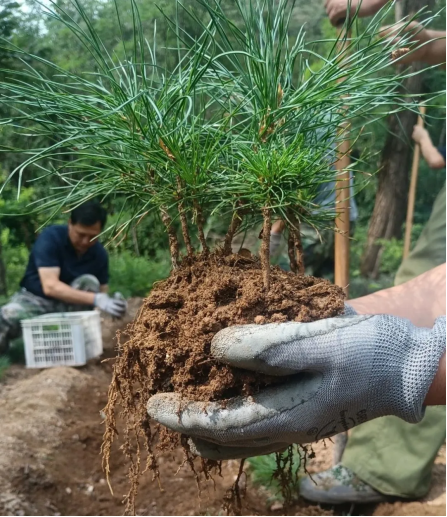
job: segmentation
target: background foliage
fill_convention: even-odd
[[[0,7],[0,36],[46,59],[53,61],[74,72],[93,69],[92,56],[85,52],[80,42],[61,24],[42,16],[41,7],[36,3],[6,1]],[[111,244],[111,288],[122,292],[127,296],[144,296],[153,282],[165,276],[169,269],[166,237],[158,217],[148,216],[117,246]],[[396,239],[385,243],[379,279],[372,281],[360,277],[359,260],[366,238],[367,227],[375,199],[375,181],[367,175],[377,169],[386,131],[384,123],[376,123],[357,141],[354,155],[367,148],[372,159],[363,165],[364,174],[357,174],[355,178],[359,216],[351,248],[351,296],[359,295],[391,284],[395,272],[401,260],[402,242]],[[11,184],[3,193],[0,202],[0,259],[5,267],[5,278],[0,280],[0,297],[12,294],[16,290],[27,261],[28,252],[41,226],[45,224],[45,217],[29,217],[29,204],[43,198],[42,183],[26,183],[18,202],[16,198],[16,184]],[[431,171],[422,160],[420,167],[413,234],[415,240],[429,216],[433,202],[445,179],[444,171]],[[94,20],[96,29],[107,46],[113,49],[118,57],[122,52],[121,37],[116,21],[115,3],[111,0],[83,0],[82,5]],[[138,3],[144,31],[152,35],[155,25],[165,44],[157,48],[157,60],[167,59],[166,48],[173,44],[175,37],[158,8],[173,16],[173,3],[168,0],[146,0]],[[322,2],[297,1],[292,22],[292,30],[296,35],[304,23],[307,37],[312,40],[333,35],[333,30],[326,19]],[[0,126],[0,149],[4,151],[1,155],[0,174],[3,178],[24,158],[13,151],[17,145],[17,136],[6,126]],[[429,130],[435,143],[445,140],[445,99],[440,98],[438,109],[429,114],[434,115]],[[118,0],[121,12],[124,38],[129,49],[133,44],[131,13],[125,0]],[[425,75],[426,90],[435,91],[443,88],[446,73],[431,70]],[[16,65],[0,45],[0,95],[3,70]],[[205,11],[197,2],[185,0],[184,5],[193,11],[199,19],[204,19]],[[120,199],[116,199],[107,206],[112,223],[122,208]],[[58,5],[66,10],[68,16],[78,16],[67,0],[58,0]],[[0,96],[0,117],[8,117],[8,108]],[[445,16],[441,16],[434,25],[445,26]],[[438,0],[437,8],[445,7],[445,0]],[[58,222],[65,222],[68,214],[61,214]],[[224,0],[224,4],[231,8],[232,0]],[[38,169],[32,173],[38,178]]]

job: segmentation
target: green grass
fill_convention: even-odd
[[[6,356],[0,356],[0,380],[2,380],[5,374],[11,363],[10,362],[9,358]]]
[[[271,454],[249,458],[247,462],[249,466],[249,475],[254,484],[265,488],[269,492],[268,501],[284,501],[279,483],[274,476],[275,472],[277,469],[276,454]],[[293,459],[294,460],[293,471],[294,475],[298,474],[301,464],[301,459],[297,451],[296,453],[295,451]]]

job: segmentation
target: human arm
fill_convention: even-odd
[[[413,131],[412,137],[415,142],[420,146],[421,152],[423,156],[430,168],[435,169],[440,169],[444,168],[446,164],[444,158],[437,148],[434,146],[429,134],[427,130],[419,125],[415,125]]]
[[[42,267],[38,269],[39,276],[44,294],[49,297],[62,301],[66,303],[76,304],[93,305],[94,301],[95,293],[88,292],[75,289],[61,281],[60,280],[60,268],[56,267]]]
[[[432,65],[442,65],[445,69],[446,51],[446,32],[427,29],[418,22],[413,21],[409,23],[403,22],[391,26],[383,27],[381,31],[381,36],[392,39],[393,43],[397,44],[402,37],[410,35],[411,39],[404,44],[412,43],[414,50],[408,52],[395,62],[401,64],[416,62],[420,61]]]
[[[356,299],[348,301],[350,305],[359,314],[376,314],[385,313],[410,319],[413,324],[420,327],[431,327],[438,317],[446,314],[446,264],[443,264],[403,284]],[[446,374],[446,358],[444,353],[439,363],[439,368],[425,399],[425,405],[444,405],[446,401],[446,388],[445,384]]]
[[[409,319],[388,315],[350,315],[305,324],[291,323],[230,327],[219,332],[212,341],[211,353],[218,361],[236,367],[276,376],[280,382],[275,386],[263,389],[251,397],[239,397],[223,403],[186,402],[178,393],[159,394],[149,399],[148,412],[151,417],[170,428],[192,437],[191,448],[200,455],[216,459],[247,457],[280,450],[291,443],[305,443],[329,437],[379,416],[395,415],[409,422],[419,422],[424,413],[424,403],[441,404],[439,383],[443,374],[441,358],[445,352],[445,317],[434,319],[442,309],[441,296],[433,296],[433,285],[442,292],[443,286],[435,283],[445,279],[445,267],[410,285],[406,284],[351,302],[357,310],[386,311],[400,315],[405,310],[400,307],[404,303],[409,316],[431,328],[417,328]],[[417,313],[428,309],[425,319]]]
[[[359,314],[386,314],[409,319],[416,327],[431,327],[437,318],[446,314],[446,263],[428,271],[405,283],[359,298],[348,301],[349,305]]]
[[[51,268],[39,268],[38,271],[43,291],[45,295],[69,304],[78,304],[97,307],[105,312],[117,317],[122,317],[126,311],[127,305],[125,300],[111,298],[103,291],[100,293],[94,293],[75,289],[61,281],[60,280],[60,268],[53,267]],[[107,289],[108,285],[102,285],[101,289]]]
[[[432,326],[436,318],[446,314],[446,265],[443,264],[403,284],[360,298],[349,301],[350,306],[354,308],[358,314],[376,314],[385,313],[408,318],[415,326],[424,327]],[[438,370],[425,399],[425,405],[444,405],[446,401],[445,379],[446,375],[446,358],[444,353],[440,361]]]
[[[348,14],[349,0],[325,0],[325,6],[326,12],[330,21],[333,26],[339,26],[344,20]],[[349,13],[352,17],[359,8],[358,15],[360,17],[372,16],[390,0],[351,0]]]

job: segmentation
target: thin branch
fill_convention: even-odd
[[[174,269],[178,268],[179,246],[177,236],[174,229],[172,225],[172,220],[167,211],[166,207],[161,207],[160,210],[161,214],[161,218],[164,225],[168,234],[170,252],[172,267]]]
[[[183,201],[181,201],[181,189],[182,187],[180,178],[177,178],[177,182],[178,194],[179,198],[178,207],[182,229],[182,233],[187,252],[187,257],[193,257],[193,250],[189,233],[187,221],[186,212],[184,208]]]
[[[263,273],[263,279],[264,287],[267,294],[270,289],[270,244],[271,220],[271,209],[266,207],[262,209],[263,215],[262,241],[260,253],[261,265]]]
[[[295,241],[293,233],[294,232],[289,229],[288,234],[288,254],[290,266],[290,268],[293,273],[297,273],[298,269],[296,258],[295,247]]]
[[[230,255],[232,252],[232,241],[236,233],[242,222],[242,219],[236,210],[233,214],[232,220],[229,228],[225,236],[223,250],[225,255]]]
[[[140,252],[139,247],[137,234],[136,230],[136,226],[133,226],[131,230],[132,239],[136,256],[138,257],[140,256]]]
[[[289,227],[289,235],[291,234],[293,240],[295,257],[294,261],[296,265],[296,274],[304,275],[305,270],[303,249],[300,228],[300,224],[295,215],[289,212],[288,217],[290,222]],[[289,260],[290,258],[290,247],[289,249]],[[292,268],[292,261],[291,263],[291,270]]]
[[[202,249],[205,255],[209,255],[209,248],[206,242],[204,231],[204,220],[202,208],[199,204],[195,198],[194,202],[194,206],[196,218],[196,222],[198,230],[198,234],[199,240],[202,246]]]
[[[189,234],[187,220],[185,211],[183,206],[183,202],[179,202],[178,207],[182,229],[182,233],[187,252],[187,257],[193,257],[193,250]]]

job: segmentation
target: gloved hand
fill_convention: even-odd
[[[280,450],[292,443],[306,443],[332,436],[374,418],[386,415],[395,415],[409,422],[419,422],[424,415],[423,402],[438,368],[439,361],[445,349],[446,331],[445,317],[437,319],[432,329],[415,327],[409,320],[386,315],[345,315],[338,317],[305,324],[287,323],[228,327],[215,335],[211,347],[211,353],[218,361],[237,367],[277,376],[291,376],[285,382],[262,390],[252,397],[238,397],[224,404],[217,402],[188,402],[175,393],[158,394],[149,399],[148,414],[163,425],[192,437],[190,444],[193,451],[202,456],[214,459],[240,458],[261,455]]]
[[[112,298],[106,293],[96,293],[94,300],[94,306],[99,308],[101,310],[108,313],[113,316],[118,317],[123,317],[126,312],[127,308],[127,303],[124,299]]]

